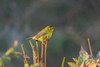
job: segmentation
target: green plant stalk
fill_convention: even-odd
[[[60,67],[64,67],[65,57],[64,57],[62,62],[62,66]]]

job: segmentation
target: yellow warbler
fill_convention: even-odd
[[[28,40],[33,39],[43,42],[44,40],[45,42],[47,38],[48,40],[52,35],[54,29],[53,26],[48,26],[46,27],[37,34],[35,36],[27,38]]]

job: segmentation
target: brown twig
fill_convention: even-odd
[[[36,39],[36,43],[37,51],[37,63],[39,63],[39,52],[38,41]],[[38,65],[38,67],[39,67],[39,66]]]
[[[42,42],[41,53],[41,67],[44,67],[43,61],[44,49],[44,42]]]
[[[44,66],[46,67],[46,59],[47,49],[48,39],[46,40],[45,51],[45,57],[44,59],[45,61],[44,60],[45,64]]]
[[[24,57],[25,61],[24,59],[24,64],[28,64],[28,60],[27,60],[25,51],[23,45],[21,45],[21,46],[23,53]]]
[[[29,40],[29,42],[32,48],[33,55],[33,59],[34,63],[33,61],[34,64],[37,63],[37,59],[36,52],[33,45],[32,44],[31,40]]]
[[[90,42],[90,39],[88,37],[88,43],[91,56],[92,60],[93,59],[93,55]]]

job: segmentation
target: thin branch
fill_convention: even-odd
[[[28,64],[28,60],[27,60],[25,51],[23,45],[21,45],[21,46],[23,53],[24,57],[25,61],[24,59],[24,64]]]
[[[43,60],[44,56],[43,58],[44,52],[44,42],[42,42],[41,53],[41,67],[44,67]]]
[[[33,59],[34,63],[33,61],[34,64],[37,63],[37,59],[36,52],[33,45],[32,44],[31,40],[30,39],[29,42],[31,46],[33,54]]]
[[[92,60],[93,59],[93,55],[90,42],[90,39],[88,37],[88,43],[91,56]]]
[[[36,39],[36,43],[37,51],[37,63],[39,63],[39,50],[38,41]],[[38,67],[39,67],[39,66],[38,65]]]
[[[64,67],[65,57],[64,57],[62,62],[62,66],[60,67]]]
[[[44,57],[45,63],[45,67],[46,67],[46,61],[47,49],[48,39],[46,40],[45,51],[45,59]]]

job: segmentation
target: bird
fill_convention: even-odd
[[[43,42],[47,40],[48,39],[50,39],[52,35],[54,30],[53,26],[48,26],[43,29],[38,33],[36,35],[32,37],[26,38],[28,40],[34,39],[34,40]]]

